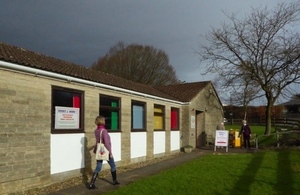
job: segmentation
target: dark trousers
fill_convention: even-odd
[[[247,135],[243,134],[243,140],[244,148],[250,148],[250,135]]]

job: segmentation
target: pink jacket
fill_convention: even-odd
[[[94,130],[96,141],[96,143],[100,143],[100,133],[102,129],[102,139],[101,141],[105,146],[108,150],[111,155],[112,153],[111,144],[111,140],[109,135],[105,127],[106,126],[100,125],[99,125],[95,131]]]

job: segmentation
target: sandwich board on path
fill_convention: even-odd
[[[216,130],[215,141],[214,151],[216,151],[216,148],[219,147],[226,147],[226,152],[228,152],[228,145],[229,135],[229,131],[227,130]]]

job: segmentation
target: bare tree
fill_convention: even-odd
[[[229,103],[231,105],[238,106],[243,106],[244,116],[245,121],[247,118],[247,109],[250,103],[254,100],[263,96],[259,87],[257,84],[247,77],[243,75],[238,76],[240,77],[232,78],[226,76],[228,75],[222,75],[226,72],[220,72],[218,79],[216,79],[214,83],[221,91],[225,96],[223,95],[223,99],[225,97],[225,101]]]
[[[299,20],[300,6],[300,1],[288,4],[284,3],[278,4],[274,10],[270,10],[266,7],[262,8],[252,8],[252,12],[243,19],[239,19],[236,14],[226,15],[230,22],[227,24],[223,23],[221,27],[217,29],[213,29],[206,35],[206,39],[209,41],[209,45],[201,45],[199,53],[201,59],[207,62],[206,73],[218,73],[224,76],[226,80],[242,84],[240,79],[241,75],[250,80],[261,89],[267,101],[266,118],[266,129],[265,134],[270,134],[272,108],[280,95],[284,95],[287,91],[288,87],[293,83],[299,83],[300,79],[300,39],[299,32],[293,28],[298,24]]]
[[[247,118],[247,109],[250,103],[251,102],[256,99],[262,96],[263,95],[259,93],[260,90],[256,84],[252,82],[253,81],[242,76],[242,79],[245,79],[243,80],[241,80],[240,86],[233,86],[232,88],[234,93],[231,93],[231,96],[234,102],[236,102],[237,107],[238,106],[243,106],[244,116],[245,121]]]
[[[156,49],[151,46],[145,46],[133,44],[127,46],[123,42],[119,42],[119,43],[112,47],[109,51],[105,56],[100,58],[97,62],[92,65],[92,69],[98,70],[118,76],[133,81],[150,85],[162,85],[178,83],[179,82],[177,78],[176,73],[173,67],[169,64],[169,60],[167,55],[164,51]]]

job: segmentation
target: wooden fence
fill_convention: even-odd
[[[300,130],[300,121],[299,119],[281,118],[277,119],[276,118],[272,119],[272,126],[274,126],[276,128],[281,128],[296,129]],[[246,121],[251,125],[265,125],[266,122],[265,119],[250,119]],[[244,119],[229,119],[227,123],[228,124],[242,124],[242,120]]]

